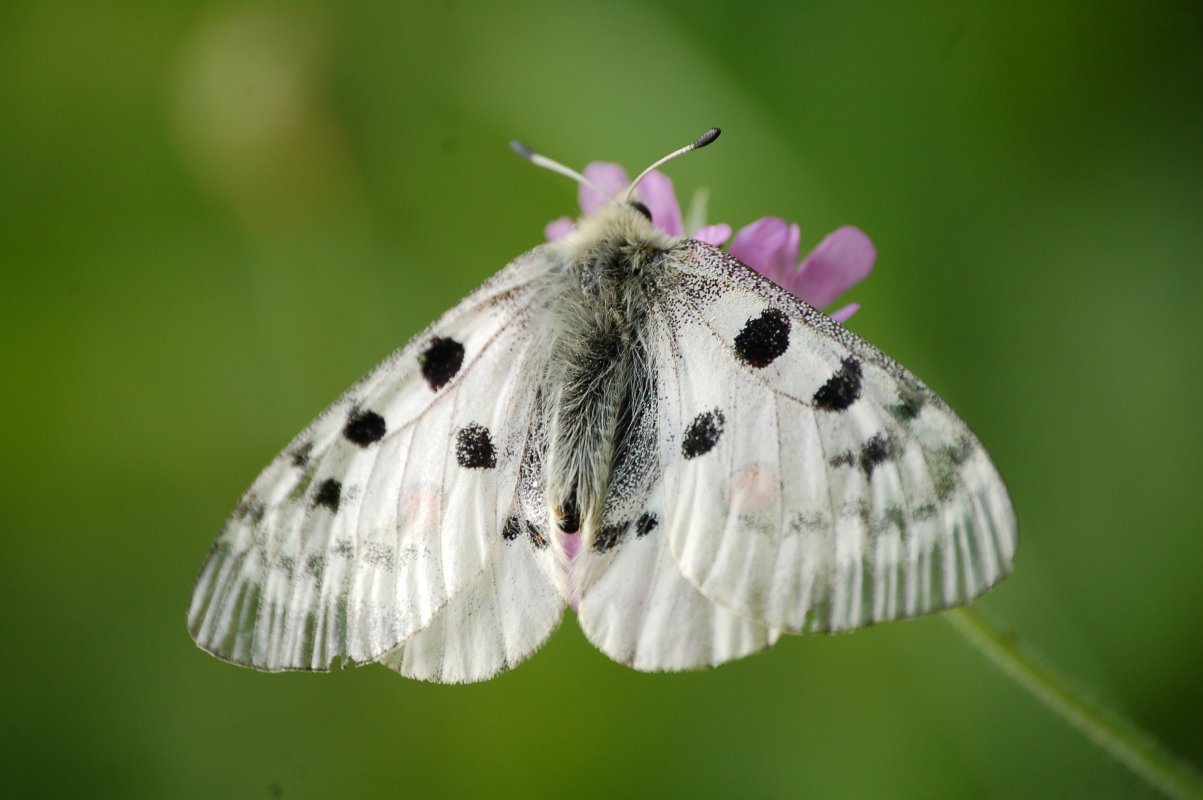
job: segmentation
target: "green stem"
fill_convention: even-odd
[[[943,615],[964,637],[998,667],[1069,724],[1078,729],[1110,755],[1133,771],[1151,786],[1172,798],[1203,800],[1203,781],[1193,769],[1175,758],[1143,731],[1094,700],[1077,691],[1025,647],[1014,635],[1002,632],[975,611],[968,608],[956,608]]]

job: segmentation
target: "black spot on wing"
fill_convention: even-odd
[[[682,453],[686,459],[691,459],[709,452],[717,443],[722,433],[725,420],[721,411],[717,410],[701,413],[694,419],[685,432],[682,442]]]
[[[599,531],[593,543],[593,549],[597,552],[601,553],[609,551],[620,544],[626,536],[631,522],[622,523],[605,526]]]
[[[896,530],[903,537],[907,536],[908,521],[906,513],[901,507],[892,505],[886,507],[868,520],[869,529],[876,537]]]
[[[503,539],[508,542],[515,541],[524,531],[536,549],[546,549],[549,545],[549,540],[535,524],[528,520],[521,520],[516,516],[509,516],[503,526],[502,535]]]
[[[549,542],[547,538],[538,527],[534,525],[531,521],[527,520],[524,524],[528,537],[535,548],[540,550],[545,549],[549,546]]]
[[[303,444],[292,453],[292,458],[291,462],[294,467],[299,468],[304,468],[308,463],[311,456],[313,446],[313,442],[307,442]]]
[[[422,374],[432,390],[437,391],[454,377],[462,366],[465,351],[463,345],[451,338],[435,337],[418,358]]]
[[[876,466],[892,458],[896,451],[894,440],[884,433],[878,433],[865,443],[861,451],[860,464],[866,475],[870,478]]]
[[[964,439],[959,439],[956,444],[946,449],[946,452],[949,459],[955,466],[961,466],[972,456],[974,448],[968,440]]]
[[[831,457],[828,462],[831,467],[852,466],[856,465],[856,456],[850,451],[843,451],[835,456]]]
[[[908,387],[901,388],[899,402],[888,409],[895,418],[902,422],[908,422],[917,418],[921,412],[924,402],[923,396],[917,391]]]
[[[735,352],[742,361],[755,368],[764,368],[785,353],[789,346],[789,336],[792,324],[789,319],[780,309],[768,308],[757,317],[749,319],[734,341]]]
[[[461,467],[471,469],[494,468],[496,464],[496,452],[488,429],[476,423],[471,423],[458,431],[456,435],[456,458]]]
[[[382,416],[373,411],[355,409],[351,413],[343,430],[344,437],[350,441],[364,448],[380,440],[386,434],[386,423]]]
[[[921,521],[933,519],[937,516],[938,510],[937,506],[932,503],[925,503],[913,509],[912,514],[913,519],[917,521]]]
[[[340,504],[342,486],[340,482],[332,478],[328,478],[320,484],[314,497],[313,503],[314,507],[321,506],[328,508],[332,513],[337,512]]]
[[[282,554],[278,554],[272,566],[272,567],[286,574],[291,579],[295,573],[296,563],[293,557]]]
[[[860,396],[862,388],[862,369],[860,361],[851,355],[842,360],[841,366],[815,394],[813,398],[814,405],[817,409],[829,411],[842,411],[852,405]]]
[[[659,521],[656,515],[649,512],[644,512],[638,519],[635,524],[636,536],[640,538],[646,535],[658,526]]]

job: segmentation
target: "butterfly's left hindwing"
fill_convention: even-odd
[[[683,575],[707,597],[745,617],[788,631],[836,631],[966,603],[1009,573],[1017,539],[1015,519],[1005,488],[981,445],[961,420],[915,377],[863,340],[715,248],[688,240],[676,253],[680,280],[655,307],[662,334],[654,358],[661,386],[660,441],[666,505],[662,524]]]
[[[543,446],[531,440],[535,395],[532,383],[513,376],[539,376],[545,369],[548,349],[542,328],[529,322],[542,308],[550,265],[541,249],[517,260],[352,388],[287,447],[253,484],[222,532],[202,569],[189,610],[189,627],[199,645],[224,659],[266,670],[299,669],[324,670],[335,658],[372,661],[394,651],[390,664],[413,674],[445,680],[480,680],[530,652],[554,627],[564,603],[554,596],[549,561],[528,547],[521,554],[501,553],[508,521],[520,503],[518,478],[525,451]],[[519,626],[491,624],[487,618],[499,580],[508,598],[521,582],[530,613]],[[452,613],[400,655],[398,646],[425,633],[445,609]],[[450,660],[430,658],[430,641],[441,640]]]

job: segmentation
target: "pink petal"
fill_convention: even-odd
[[[830,315],[833,320],[840,323],[846,322],[850,318],[861,308],[860,304],[856,303],[851,303],[841,308]]]
[[[625,190],[629,184],[629,178],[624,168],[618,164],[603,162],[592,162],[583,170],[583,175],[611,195],[617,195]],[[579,204],[585,215],[590,215],[611,201],[610,198],[597,192],[585,185],[581,185],[578,192]]]
[[[797,263],[800,246],[800,228],[795,224],[791,225],[781,218],[765,217],[742,228],[735,236],[729,250],[730,254],[770,279],[782,285]]]
[[[868,236],[858,228],[851,226],[844,226],[829,234],[808,256],[796,272],[789,276],[782,286],[815,307],[821,308],[829,304],[841,294],[867,276],[872,269],[876,258],[876,250]]]
[[[694,232],[692,238],[717,247],[722,245],[730,238],[732,230],[729,225],[722,223],[715,224],[703,227]]]
[[[571,233],[574,226],[572,220],[567,217],[561,217],[545,225],[545,235],[548,241],[556,241],[565,237]]]
[[[653,224],[672,236],[681,236],[684,231],[681,211],[670,179],[666,175],[654,170],[639,183],[638,192],[644,203],[651,212]]]

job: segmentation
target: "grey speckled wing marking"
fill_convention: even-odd
[[[654,311],[661,334],[653,362],[661,366],[660,442],[666,504],[661,523],[682,572],[704,596],[770,628],[791,631],[836,631],[966,603],[1010,572],[1017,539],[1016,521],[1005,487],[982,446],[964,423],[919,380],[868,343],[715,248],[693,241],[683,244],[679,283]]]
[[[335,658],[370,662],[392,652],[390,665],[421,677],[453,681],[480,679],[523,657],[554,628],[563,606],[550,580],[550,568],[532,548],[500,555],[506,524],[518,502],[519,465],[530,442],[535,397],[529,382],[512,380],[515,371],[542,374],[549,351],[539,329],[527,322],[546,300],[545,283],[552,265],[540,248],[518,259],[353,387],[294,440],[257,479],[227,523],[201,570],[188,613],[189,628],[200,646],[227,660],[265,670],[326,669]],[[449,650],[432,659],[430,642],[443,641],[504,600],[500,593],[522,590],[531,613],[517,624],[504,626],[489,652],[466,655]],[[428,628],[446,606],[439,628],[401,652],[397,647]]]

